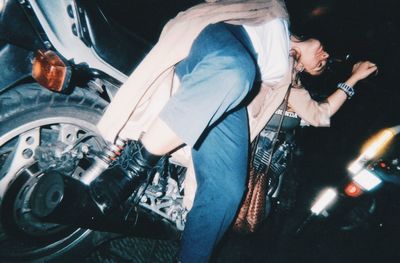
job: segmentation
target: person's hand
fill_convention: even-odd
[[[363,79],[367,77],[378,70],[377,66],[373,63],[369,61],[361,61],[353,65],[352,74],[349,80],[347,81],[349,85],[354,86],[358,81]]]

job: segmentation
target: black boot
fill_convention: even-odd
[[[115,208],[123,204],[134,191],[139,186],[143,183],[148,181],[153,173],[155,166],[162,156],[154,155],[147,151],[139,141],[129,141],[123,150],[121,155],[113,165],[94,180],[89,187],[91,196],[93,200],[98,206],[102,213],[106,214],[110,212]]]

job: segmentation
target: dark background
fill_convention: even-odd
[[[329,185],[335,185],[346,176],[346,167],[358,154],[363,143],[372,135],[384,128],[400,124],[399,119],[400,91],[398,87],[398,62],[400,58],[399,27],[398,12],[400,5],[397,0],[286,0],[291,18],[291,31],[298,35],[313,36],[322,40],[331,56],[336,62],[332,63],[328,71],[316,79],[305,78],[304,82],[312,94],[317,99],[323,99],[335,90],[336,83],[345,81],[350,73],[352,64],[360,60],[370,60],[376,63],[379,69],[378,74],[360,82],[356,87],[356,95],[331,119],[331,128],[321,128],[305,127],[298,130],[298,150],[294,169],[300,183],[296,200],[296,204],[288,222],[281,222],[284,226],[293,224],[300,218],[320,189]],[[388,186],[383,192],[376,196],[377,206],[375,213],[358,227],[347,231],[340,228],[328,225],[325,230],[309,234],[297,240],[291,240],[285,233],[275,240],[270,240],[265,229],[250,237],[240,237],[230,234],[220,250],[219,262],[267,262],[310,262],[400,262],[400,210],[399,191],[396,187]],[[155,42],[164,23],[179,11],[201,1],[189,0],[143,0],[139,1],[125,0],[114,1],[99,0],[113,16],[116,22],[126,27],[144,42],[150,45]]]

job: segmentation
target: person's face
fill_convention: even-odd
[[[324,49],[320,41],[313,39],[309,39],[304,42],[307,44],[300,57],[298,63],[299,61],[302,65],[305,71],[312,75],[320,75],[324,70],[326,66],[329,55]]]

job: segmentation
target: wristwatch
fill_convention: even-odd
[[[338,83],[337,88],[340,89],[346,93],[348,99],[351,99],[352,97],[355,93],[354,88],[350,86],[345,83]]]

